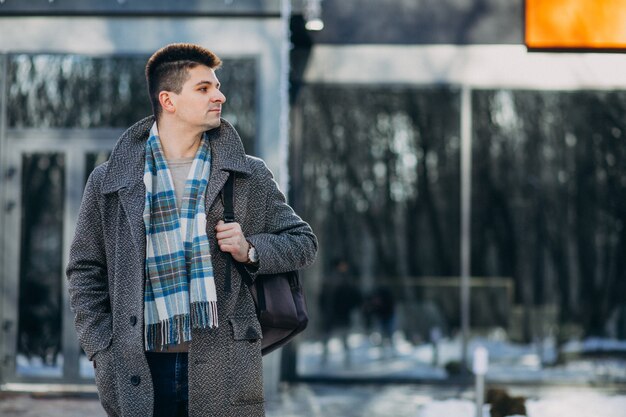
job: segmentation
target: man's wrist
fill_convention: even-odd
[[[259,263],[259,259],[258,254],[255,247],[254,246],[250,241],[247,241],[248,245],[247,258],[245,263],[251,265],[256,265]]]

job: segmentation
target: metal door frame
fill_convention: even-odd
[[[73,324],[73,315],[69,308],[69,298],[64,271],[82,197],[86,172],[86,160],[88,153],[110,151],[121,133],[122,129],[12,129],[5,132],[5,155],[6,171],[12,171],[11,178],[4,181],[4,201],[13,208],[3,211],[5,228],[2,273],[4,277],[2,292],[5,300],[15,300],[16,304],[6,303],[2,305],[3,333],[3,345],[2,378],[3,382],[92,383],[91,379],[81,377],[79,366],[80,349]],[[22,155],[29,153],[54,153],[64,154],[65,165],[64,176],[64,199],[62,245],[63,254],[62,265],[62,317],[61,330],[63,365],[61,378],[21,376],[17,374],[17,336],[19,321],[19,308],[17,304],[20,281],[20,245],[15,243],[15,237],[21,236],[22,196]]]

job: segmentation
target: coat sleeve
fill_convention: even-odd
[[[259,161],[259,188],[265,190],[261,195],[265,197],[264,232],[246,237],[255,248],[259,256],[259,263],[258,268],[247,268],[253,279],[258,275],[285,272],[305,268],[313,263],[316,256],[318,245],[317,239],[309,225],[299,217],[287,203],[284,195],[279,189],[271,172],[262,161]]]
[[[69,261],[66,271],[70,300],[70,307],[75,316],[75,325],[80,343],[90,360],[101,350],[105,348],[110,344],[112,333],[112,317],[107,275],[106,257],[100,205],[101,194],[100,189],[101,180],[104,173],[104,166],[100,166],[90,175],[84,192],[76,227],[75,235],[70,248]]]

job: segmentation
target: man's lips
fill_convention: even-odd
[[[221,108],[217,108],[219,109],[212,109],[208,111],[211,112],[221,113]]]

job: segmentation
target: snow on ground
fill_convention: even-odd
[[[333,377],[405,378],[445,380],[448,376],[444,366],[461,360],[461,339],[442,339],[436,345],[423,343],[415,345],[406,341],[400,332],[394,336],[393,345],[382,345],[362,334],[352,333],[347,338],[348,353],[338,337],[330,339],[325,357],[322,341],[303,341],[299,346],[297,367],[299,375]],[[566,348],[567,353],[603,352],[620,353],[603,357],[588,358],[582,355],[563,364],[554,365],[557,355],[556,346],[553,340],[548,339],[540,344],[521,345],[508,342],[502,338],[475,338],[470,341],[468,349],[471,353],[479,346],[487,347],[490,361],[487,382],[552,382],[570,384],[626,383],[626,342],[597,339],[567,343]]]
[[[565,344],[563,348],[564,352],[596,351],[598,352],[607,351],[617,352],[616,351],[626,352],[626,341],[621,340],[617,340],[597,338],[589,338],[582,341],[571,341]]]
[[[320,341],[305,340],[299,343],[297,370],[300,376],[364,378],[394,378],[428,380],[444,380],[449,377],[444,365],[461,361],[461,338],[443,338],[435,345],[429,343],[415,344],[408,342],[399,331],[395,333],[392,344],[383,344],[375,337],[369,337],[363,333],[353,332],[346,338],[349,351],[347,355],[340,337],[330,339],[325,357],[323,345]],[[626,383],[626,342],[606,339],[588,339],[581,341],[571,341],[564,345],[563,352],[573,358],[562,364],[554,365],[557,355],[556,345],[553,340],[547,339],[541,343],[525,345],[511,343],[497,333],[487,338],[475,338],[470,341],[467,351],[472,352],[479,346],[484,346],[489,352],[489,368],[486,378],[489,383],[518,383],[551,382],[569,384],[587,384]],[[18,354],[16,374],[21,377],[60,378],[63,371],[63,355],[58,355],[55,365],[47,365],[38,357],[28,358]],[[81,378],[94,379],[93,366],[82,354],[79,363]],[[588,357],[581,354],[590,352],[597,353],[596,357]]]
[[[54,378],[58,378],[62,377],[64,360],[63,355],[59,353],[55,364],[47,364],[39,357],[35,357],[29,358],[19,353],[16,360],[16,374],[21,377],[33,377]],[[89,379],[93,379],[95,376],[92,362],[89,361],[85,355],[81,355],[79,359],[79,373],[82,378]]]

